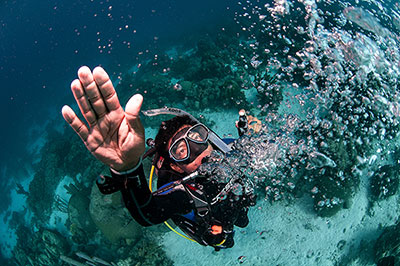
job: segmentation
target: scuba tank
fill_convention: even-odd
[[[248,129],[248,122],[246,114],[244,109],[241,109],[239,112],[239,119],[240,120],[236,121],[236,126],[238,130],[239,137],[243,136],[247,131]]]

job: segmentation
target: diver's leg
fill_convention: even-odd
[[[239,227],[243,228],[247,226],[249,222],[248,215],[248,208],[242,208],[239,213],[238,217],[234,224],[235,225]]]

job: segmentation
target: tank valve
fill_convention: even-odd
[[[236,128],[237,126],[239,136],[242,136],[247,132],[248,128],[248,122],[245,110],[243,109],[242,108],[239,112],[239,119],[240,120],[236,121]]]

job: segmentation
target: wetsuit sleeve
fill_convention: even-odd
[[[169,190],[164,193],[151,192],[144,174],[143,165],[140,165],[138,169],[124,177],[126,182],[121,191],[125,205],[134,219],[143,226],[148,226],[161,223],[176,215],[185,214],[191,211],[192,207],[190,200],[183,187],[184,186],[174,186]]]

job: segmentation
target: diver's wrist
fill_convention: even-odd
[[[114,169],[111,167],[110,166],[110,171],[117,175],[128,175],[132,173],[138,169],[142,163],[142,156],[140,156],[139,160],[134,167],[130,168],[127,168],[129,169],[123,171]]]

